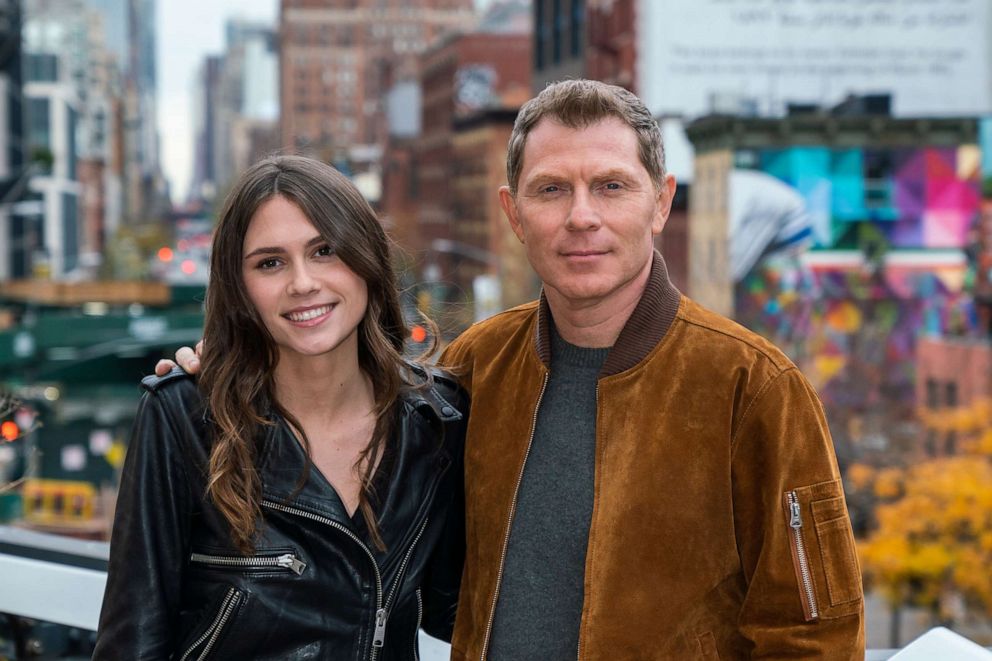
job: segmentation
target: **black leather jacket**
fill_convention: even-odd
[[[302,490],[295,491],[307,461],[304,451],[280,418],[260,436],[257,458],[263,486],[262,518],[254,556],[245,557],[232,546],[226,521],[205,495],[209,448],[203,401],[192,379],[177,369],[163,378],[148,377],[124,468],[111,545],[108,581],[101,613],[95,659],[255,659],[416,660],[418,628],[450,640],[463,557],[462,450],[467,402],[453,382],[437,374],[432,388],[403,393],[398,407],[394,441],[376,476],[380,530],[387,551],[379,553],[372,544],[360,514],[352,519],[320,472],[312,468]]]

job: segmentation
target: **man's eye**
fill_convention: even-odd
[[[560,187],[556,185],[546,185],[541,188],[541,192],[548,193],[552,193],[560,191]]]
[[[604,187],[608,190],[621,190],[623,185],[618,182],[607,182]]]

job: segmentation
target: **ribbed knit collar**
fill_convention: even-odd
[[[571,344],[558,333],[552,318],[548,317],[550,322],[551,354],[556,364],[566,364],[575,368],[586,369],[594,368],[599,370],[605,362],[610,350],[609,348],[591,348],[581,347]]]
[[[651,269],[644,293],[607,356],[600,373],[600,377],[617,374],[635,366],[651,351],[666,334],[676,316],[681,298],[681,293],[670,281],[664,260],[659,252],[655,250]],[[551,365],[550,311],[546,297],[542,290],[540,302],[537,327],[535,333],[535,342],[538,355],[547,367]]]

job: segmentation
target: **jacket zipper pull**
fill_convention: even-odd
[[[277,564],[281,567],[291,569],[296,575],[301,575],[307,565],[306,563],[298,559],[295,555],[287,553],[278,557],[277,560]]]
[[[385,631],[387,616],[387,612],[385,608],[381,608],[376,611],[376,615],[374,635],[372,644],[374,648],[380,648],[384,646]]]
[[[795,529],[802,528],[801,511],[800,506],[798,502],[793,500],[790,504],[790,526]]]

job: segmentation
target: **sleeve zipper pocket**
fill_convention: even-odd
[[[786,493],[792,544],[792,557],[800,587],[800,596],[806,621],[813,621],[819,619],[819,614],[808,555],[802,534],[803,526],[801,507],[797,494],[794,490]]]

